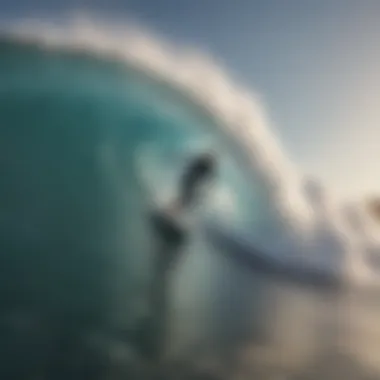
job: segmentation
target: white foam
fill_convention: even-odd
[[[174,47],[158,37],[148,33],[134,22],[110,27],[111,23],[103,22],[99,19],[74,16],[66,19],[58,24],[37,20],[21,20],[5,27],[6,31],[15,38],[36,43],[47,48],[87,51],[96,56],[123,61],[128,65],[144,72],[152,77],[168,83],[173,88],[185,94],[188,98],[211,116],[215,123],[238,148],[254,174],[255,178],[259,178],[267,188],[271,200],[285,229],[291,227],[287,233],[293,237],[287,241],[293,251],[300,253],[316,265],[333,266],[347,277],[348,282],[380,284],[380,277],[369,267],[365,256],[369,250],[380,253],[380,235],[369,219],[361,205],[347,207],[337,200],[317,181],[311,187],[305,186],[308,182],[296,169],[271,131],[262,105],[255,95],[246,89],[231,82],[220,66],[205,54],[200,54],[196,50],[179,46]]]

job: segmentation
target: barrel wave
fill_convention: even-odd
[[[368,263],[380,254],[380,235],[360,206],[343,204],[333,199],[319,182],[310,180],[298,173],[271,132],[259,102],[245,91],[231,83],[214,63],[185,49],[165,49],[164,44],[134,28],[110,31],[82,21],[59,28],[40,23],[21,23],[5,29],[0,41],[0,329],[6,338],[0,343],[4,374],[18,372],[19,376],[61,373],[60,378],[80,379],[77,369],[68,369],[54,355],[61,357],[70,350],[90,366],[77,347],[107,346],[107,364],[123,356],[123,362],[131,362],[131,354],[124,346],[132,346],[131,334],[149,309],[147,293],[152,273],[152,262],[158,243],[149,223],[149,214],[175,197],[179,177],[189,159],[204,151],[213,152],[218,160],[218,173],[201,206],[186,213],[183,222],[191,233],[177,265],[169,290],[167,357],[190,361],[206,361],[210,371],[222,373],[243,368],[249,375],[260,369],[265,375],[287,373],[297,378],[320,354],[339,344],[367,371],[380,370],[372,357],[380,348],[370,335],[374,332],[374,316],[380,312],[374,299],[379,293],[378,271]],[[246,270],[221,254],[208,235],[209,228],[231,234],[244,242],[245,250],[254,249],[271,258],[288,263],[305,263],[347,284],[347,292],[338,296],[294,286]],[[337,313],[344,328],[334,343],[321,345],[320,330],[326,331]],[[119,379],[121,371],[117,365],[112,378]],[[323,314],[334,314],[327,323]],[[247,369],[243,357],[254,367]],[[342,306],[336,311],[337,298]],[[54,370],[45,364],[54,362]],[[97,376],[105,370],[97,367]]]

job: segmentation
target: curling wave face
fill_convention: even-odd
[[[206,135],[212,135],[209,140],[221,139],[237,164],[245,166],[252,188],[250,197],[259,199],[258,204],[265,198],[267,216],[272,208],[275,220],[271,220],[270,225],[279,222],[292,252],[300,251],[309,260],[323,248],[331,259],[340,254],[322,244],[322,236],[331,235],[332,240],[342,240],[337,245],[341,251],[339,262],[344,266],[351,268],[350,260],[356,260],[359,267],[365,267],[357,277],[364,276],[364,271],[373,281],[373,268],[368,268],[367,255],[376,256],[379,251],[380,234],[376,225],[360,204],[344,204],[333,198],[333,194],[317,181],[311,180],[299,173],[289,160],[270,129],[262,106],[257,98],[246,90],[231,82],[221,68],[209,57],[186,48],[174,47],[136,27],[136,25],[113,27],[99,20],[77,17],[72,17],[59,24],[30,20],[24,20],[3,28],[5,34],[20,42],[33,42],[45,51],[78,52],[114,65],[149,79],[164,91],[171,92],[187,113],[181,120],[187,124],[187,134],[192,129],[202,130],[197,134],[194,130],[192,140],[189,136],[177,140],[177,144],[196,146],[200,140],[206,141]],[[261,241],[265,249],[270,250],[271,238]],[[157,97],[151,94],[148,102],[155,103],[158,109]],[[203,118],[202,122],[190,119],[189,115],[197,115]],[[323,224],[326,232],[318,235],[318,226]],[[165,106],[169,114],[177,106]],[[264,190],[256,192],[255,186]],[[178,131],[182,123],[177,121]],[[249,233],[256,229],[251,227]],[[349,276],[353,275],[348,268]]]
[[[70,312],[65,318],[80,316],[96,325],[102,320],[112,320],[114,324],[132,324],[137,317],[143,284],[149,274],[149,256],[154,244],[144,218],[147,209],[153,204],[166,202],[175,192],[176,178],[188,156],[204,149],[215,150],[220,160],[220,174],[206,209],[199,211],[197,218],[203,223],[215,224],[248,238],[249,243],[282,260],[302,260],[344,278],[348,285],[377,291],[379,287],[378,270],[368,263],[380,254],[380,236],[361,206],[340,205],[317,181],[310,181],[297,172],[270,131],[259,102],[246,91],[232,84],[217,65],[209,59],[184,49],[174,49],[135,28],[112,28],[78,20],[60,27],[38,22],[21,22],[5,28],[0,44],[1,218],[2,255],[0,269],[2,303],[10,308],[19,305],[42,305],[54,314]],[[195,231],[189,255],[180,269],[173,297],[178,305],[173,329],[181,342],[197,335],[202,337],[215,326],[213,339],[229,326],[234,326],[228,334],[245,334],[236,328],[252,321],[236,320],[236,314],[252,316],[243,306],[253,300],[258,306],[267,287],[205,253],[212,250],[200,231]],[[21,266],[17,264],[17,257],[25,257],[31,246],[36,252]],[[222,278],[229,278],[228,294],[220,298]],[[235,316],[228,315],[225,304],[234,300]],[[259,331],[268,315],[263,311],[256,321]],[[36,273],[30,270],[34,264],[40,272],[41,283],[35,283]],[[13,286],[11,300],[3,291],[10,282]],[[68,293],[78,289],[74,305]],[[18,276],[23,278],[23,286],[10,280]],[[56,275],[43,282],[47,273]],[[184,317],[193,312],[192,322]],[[217,325],[218,315],[226,318]]]

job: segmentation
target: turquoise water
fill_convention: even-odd
[[[7,301],[10,306],[25,305],[48,308],[49,312],[76,315],[98,322],[96,318],[112,319],[117,324],[133,324],[138,316],[150,270],[150,258],[155,246],[146,219],[151,208],[175,196],[178,178],[188,157],[205,149],[215,150],[220,164],[218,178],[209,198],[208,207],[194,212],[190,219],[194,225],[216,219],[235,228],[242,228],[255,220],[255,210],[263,205],[263,199],[252,195],[247,186],[248,181],[223,138],[216,131],[210,118],[181,96],[163,84],[154,81],[119,62],[106,61],[88,55],[42,50],[32,45],[24,45],[3,41],[0,45],[0,76],[1,224],[4,265],[0,266],[2,286],[11,297]],[[209,254],[212,248],[199,233],[194,240],[190,255],[180,271],[181,275],[175,296],[183,310],[197,310],[201,321],[210,305],[210,297],[214,298],[220,279],[226,272],[220,268],[219,260]],[[16,276],[24,278],[22,284],[9,280]],[[203,290],[212,288],[211,295]],[[10,282],[15,289],[9,291]],[[237,286],[235,292],[241,292]]]
[[[205,150],[214,150],[219,166],[217,177],[205,197],[204,204],[191,212],[186,222],[191,226],[192,236],[177,269],[171,289],[171,333],[173,346],[184,348],[202,343],[207,348],[222,351],[237,336],[253,340],[258,346],[273,343],[276,327],[280,332],[274,342],[280,348],[272,354],[278,358],[289,355],[291,361],[308,354],[315,330],[311,323],[316,314],[304,312],[320,306],[314,295],[257,277],[219,256],[202,231],[206,224],[218,223],[247,236],[256,243],[278,239],[280,228],[265,187],[239,159],[236,148],[216,127],[215,120],[173,88],[133,69],[121,61],[97,58],[91,54],[44,50],[36,46],[2,40],[0,45],[0,305],[2,314],[19,313],[42,319],[39,323],[49,325],[40,315],[80,324],[85,330],[104,325],[128,329],[143,315],[152,259],[157,243],[147,223],[149,211],[164,204],[176,195],[179,176],[188,158]],[[272,298],[278,301],[273,309]],[[296,334],[289,332],[290,325]]]

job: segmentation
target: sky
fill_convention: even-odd
[[[2,18],[13,17],[20,15],[44,15],[79,9],[123,16],[132,16],[171,41],[197,47],[212,53],[235,79],[259,94],[267,108],[274,132],[278,135],[285,149],[300,170],[323,180],[338,193],[347,198],[355,198],[380,193],[380,53],[377,45],[380,40],[380,1],[372,0],[117,0],[0,0],[0,14]]]

